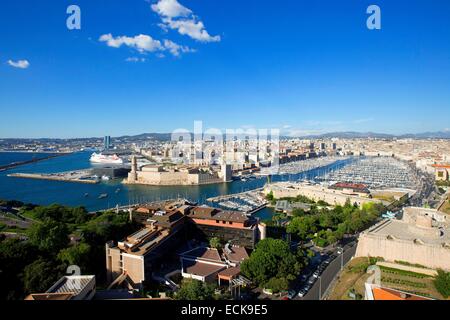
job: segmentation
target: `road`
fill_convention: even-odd
[[[339,255],[333,260],[323,272],[319,278],[314,284],[306,295],[302,298],[296,298],[296,300],[319,300],[324,294],[341,269],[341,264],[345,265],[347,263],[352,259],[356,252],[357,245],[355,242],[354,245],[350,247],[345,247],[344,251],[343,256]],[[321,294],[318,292],[321,291]]]

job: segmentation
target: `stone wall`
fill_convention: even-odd
[[[404,261],[413,264],[418,264],[435,269],[439,268],[441,269],[450,270],[450,248],[439,245],[422,244],[411,241],[396,239],[394,238],[390,239],[385,236],[381,236],[363,233],[360,236],[356,253],[356,257],[365,257],[369,256],[374,257],[382,257],[386,260],[391,262],[398,261]]]

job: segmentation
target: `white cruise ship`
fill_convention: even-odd
[[[95,152],[91,155],[90,160],[93,163],[113,164],[123,164],[123,160],[115,154],[113,155],[104,155],[100,153],[95,153]]]

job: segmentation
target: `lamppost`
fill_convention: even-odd
[[[321,300],[322,296],[322,287],[321,280],[321,276],[319,276],[319,301]]]
[[[341,272],[343,269],[344,261],[343,263],[344,249],[341,247],[337,247],[338,251],[338,254],[342,255],[341,256]]]

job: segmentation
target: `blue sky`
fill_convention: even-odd
[[[308,1],[218,0],[106,0],[36,1],[4,0],[0,5],[0,108],[1,114],[0,137],[78,137],[135,134],[146,132],[169,132],[177,128],[193,129],[193,120],[203,120],[205,128],[281,128],[287,133],[302,134],[338,131],[369,131],[391,133],[408,133],[447,130],[450,126],[450,2],[446,0],[391,1],[373,0]],[[382,30],[368,30],[366,26],[366,9],[371,3],[381,7]],[[71,3],[81,7],[81,30],[68,30],[66,26],[66,9]]]

